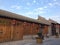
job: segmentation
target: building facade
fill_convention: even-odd
[[[49,21],[44,18],[45,17],[38,16],[38,20],[42,23],[49,24],[47,25],[41,25],[41,28],[39,29],[42,29],[42,32],[45,37],[47,36],[49,32],[47,31],[49,31],[49,27],[50,25]]]
[[[9,12],[4,10],[0,10],[0,42],[5,42],[5,41],[14,41],[14,40],[21,40],[24,39],[27,36],[28,37],[30,35],[30,37],[32,38],[31,36],[37,35],[38,32],[40,32],[41,30],[44,27],[45,30],[48,30],[45,28],[46,27],[48,26],[48,24],[42,23],[39,20],[33,19],[32,18],[24,17],[24,16],[13,13],[12,12]],[[44,25],[46,26],[44,27]],[[47,26],[46,25],[47,25]]]
[[[60,33],[60,24],[56,22],[53,20],[47,20],[44,18],[40,16],[38,16],[38,19],[34,19],[30,18],[20,15],[10,12],[4,10],[0,10],[0,42],[12,41],[16,40],[20,40],[32,38],[35,38],[38,32],[42,32],[43,35],[46,36],[49,34],[51,37],[51,35],[55,35],[56,31],[59,35]]]
[[[49,34],[53,36],[57,33],[59,34],[59,30],[60,26],[59,28],[59,23],[58,23],[55,21],[51,19],[49,19],[50,24],[49,31],[50,29]]]

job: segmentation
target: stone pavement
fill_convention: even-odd
[[[35,39],[31,39],[27,40],[29,39],[25,40],[16,41],[8,42],[0,43],[0,45],[60,45],[60,38],[51,37],[49,38],[44,38],[46,39],[42,41],[44,42],[40,44],[36,43],[36,40]]]

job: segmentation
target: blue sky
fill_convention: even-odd
[[[50,18],[60,23],[60,0],[0,0],[0,9],[6,10],[12,12],[25,16],[36,19],[38,18],[38,14],[39,15],[47,19]]]

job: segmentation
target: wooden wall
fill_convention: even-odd
[[[13,40],[19,40],[23,39],[23,26],[22,22],[18,21],[17,20],[15,25],[13,25]]]
[[[13,20],[9,19],[0,18],[0,42],[2,42],[14,40],[19,40],[23,39],[23,26],[22,22],[18,21],[17,20],[15,24],[13,24]]]
[[[24,35],[36,35],[38,33],[39,29],[40,29],[38,24],[34,23],[29,23],[25,22],[24,25]]]
[[[35,35],[37,34],[40,29],[39,25],[37,24],[32,24],[32,34]]]
[[[2,20],[0,17],[0,42],[9,41],[11,40],[11,25],[10,25],[8,20],[6,20],[2,18]],[[7,21],[7,23],[5,22]]]
[[[36,35],[37,33],[40,29],[39,24],[27,22],[16,20],[8,19],[4,18],[0,18],[0,42],[10,41],[15,40],[19,40],[23,39],[23,36],[26,35]]]
[[[28,35],[36,35],[40,30],[40,26],[42,25],[35,23],[34,23],[23,21],[16,20],[3,18],[0,18],[0,42],[10,41],[17,40],[22,40],[23,38],[23,36]],[[46,34],[48,31],[48,26],[45,26],[43,29],[43,33]]]
[[[49,26],[45,25],[43,31],[43,35],[47,36],[48,32],[48,27]]]
[[[30,35],[31,33],[31,23],[24,22],[23,25],[24,36],[25,35]]]

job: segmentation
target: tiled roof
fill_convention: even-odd
[[[0,10],[0,16],[4,16],[14,18],[27,21],[38,23],[49,25],[50,24],[43,23],[40,21],[39,20],[30,18],[17,14],[7,11],[3,10]]]
[[[58,22],[51,19],[49,19],[50,24],[51,23],[56,23],[54,24],[58,23]]]
[[[43,23],[51,25],[50,24],[50,22],[46,19],[44,17],[38,16],[38,20]]]

